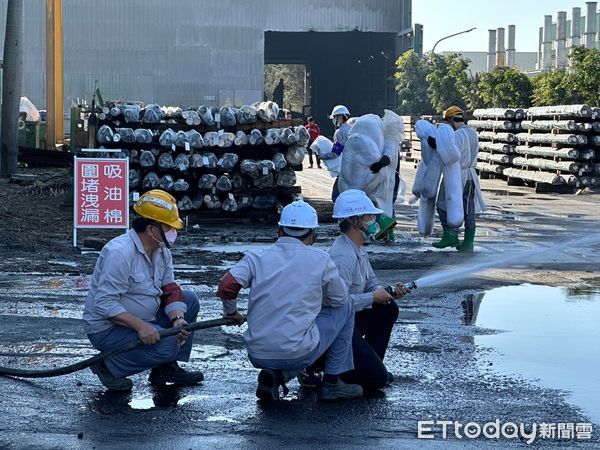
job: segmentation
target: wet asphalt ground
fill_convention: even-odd
[[[392,337],[385,363],[398,380],[383,391],[352,402],[318,403],[315,392],[300,387],[295,380],[289,383],[291,394],[278,404],[262,404],[255,399],[257,370],[248,362],[242,338],[243,328],[227,327],[197,332],[190,367],[204,372],[206,380],[199,387],[154,389],[147,383],[147,373],[133,376],[134,388],[130,394],[108,393],[89,370],[58,378],[28,380],[0,378],[0,448],[18,449],[247,448],[420,448],[503,448],[528,446],[522,439],[442,439],[439,427],[434,440],[417,440],[417,420],[446,420],[483,423],[494,421],[521,423],[595,423],[591,440],[538,439],[534,446],[600,448],[600,423],[571,401],[567,392],[546,387],[516,372],[507,374],[494,367],[498,350],[478,344],[477,337],[502,332],[466,324],[462,304],[466,296],[502,286],[530,283],[557,286],[597,285],[600,260],[595,253],[578,250],[573,253],[540,257],[521,267],[491,270],[467,280],[457,280],[443,287],[419,288],[400,302],[401,314]],[[0,365],[36,369],[67,365],[96,354],[85,337],[80,319],[90,275],[96,258],[95,251],[74,256],[67,250],[34,257],[14,251],[0,262]],[[597,230],[598,201],[595,197],[538,195],[520,188],[510,192],[488,182],[486,196],[491,207],[481,218],[476,255],[505,254],[532,248]],[[220,303],[215,296],[217,281],[245,250],[273,241],[274,227],[230,224],[226,227],[206,226],[183,234],[174,252],[177,278],[184,288],[194,289],[201,298],[201,320],[220,316]],[[395,245],[369,247],[373,266],[383,284],[417,279],[423,275],[473,260],[473,256],[447,251],[431,251],[430,239],[419,239],[414,229],[415,207],[404,205],[398,209],[399,231]],[[337,235],[334,224],[324,225],[318,245],[325,249]],[[247,296],[245,292],[239,305],[244,309]],[[559,354],[555,364],[563,364]]]

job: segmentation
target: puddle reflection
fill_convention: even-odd
[[[595,374],[600,371],[600,336],[597,319],[600,315],[600,290],[598,286],[565,289],[556,287],[524,285],[493,289],[479,299],[475,296],[463,300],[464,322],[471,325],[476,323],[479,327],[506,331],[496,334],[475,336],[475,343],[481,346],[496,349],[491,356],[495,367],[502,372],[516,373],[548,387],[569,391],[571,400],[586,411],[593,420],[600,420],[600,391]]]

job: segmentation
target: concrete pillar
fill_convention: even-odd
[[[501,67],[506,66],[506,62],[505,39],[505,28],[498,28],[497,31],[496,59],[496,66]]]
[[[552,57],[552,15],[544,15],[544,30],[542,56],[542,71],[548,71],[552,70],[553,66]]]
[[[516,25],[508,25],[508,37],[507,60],[507,66],[512,67],[516,67],[515,52],[515,47]]]
[[[18,123],[20,100],[22,90],[23,64],[24,51],[23,47],[24,27],[24,5],[20,0],[8,0],[6,8],[6,27],[5,32],[2,89],[2,107],[0,123],[2,130],[0,141],[0,177],[7,178],[17,173],[18,155]]]
[[[596,15],[597,7],[597,2],[586,2],[586,20],[585,43],[585,48],[595,48],[596,41],[597,27],[597,19]]]
[[[489,29],[489,42],[487,58],[487,72],[492,72],[496,65],[496,49],[497,33],[495,29]]]
[[[566,57],[566,31],[567,13],[564,11],[559,11],[557,14],[557,34],[556,57],[556,62],[555,67],[558,69],[565,69],[567,64]]]
[[[572,8],[571,31],[571,42],[570,46],[573,47],[581,45],[581,29],[580,25],[581,15],[581,8],[577,7]]]

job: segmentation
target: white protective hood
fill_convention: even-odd
[[[373,114],[368,114],[360,117],[353,125],[344,149],[339,180],[340,193],[350,188],[363,190],[386,215],[393,217],[394,189],[396,170],[398,164],[400,144],[404,136],[404,125],[401,117],[386,109],[383,119]],[[370,166],[380,160],[385,153],[390,159],[390,164],[376,174],[371,172]]]

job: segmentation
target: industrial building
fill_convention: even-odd
[[[488,53],[484,51],[445,51],[441,54],[458,54],[469,60],[469,69],[473,75],[490,71],[489,70],[488,63]],[[515,52],[514,67],[522,72],[526,72],[535,70],[537,66],[537,60],[538,56],[537,52]],[[493,67],[495,67],[495,61]]]
[[[67,116],[71,102],[80,98],[91,99],[96,82],[105,99],[123,99],[185,106],[243,104],[264,100],[264,64],[302,64],[306,66],[307,112],[313,113],[326,127],[325,118],[334,104],[345,103],[353,113],[380,112],[387,107],[394,107],[396,101],[393,73],[397,57],[412,46],[411,0],[306,0],[301,3],[291,0],[207,0],[200,2],[192,0],[133,0],[121,1],[63,0],[64,103]],[[45,0],[28,0],[24,6],[24,79],[22,92],[40,108],[46,108],[45,49]],[[7,1],[0,0],[0,35],[3,41]]]

